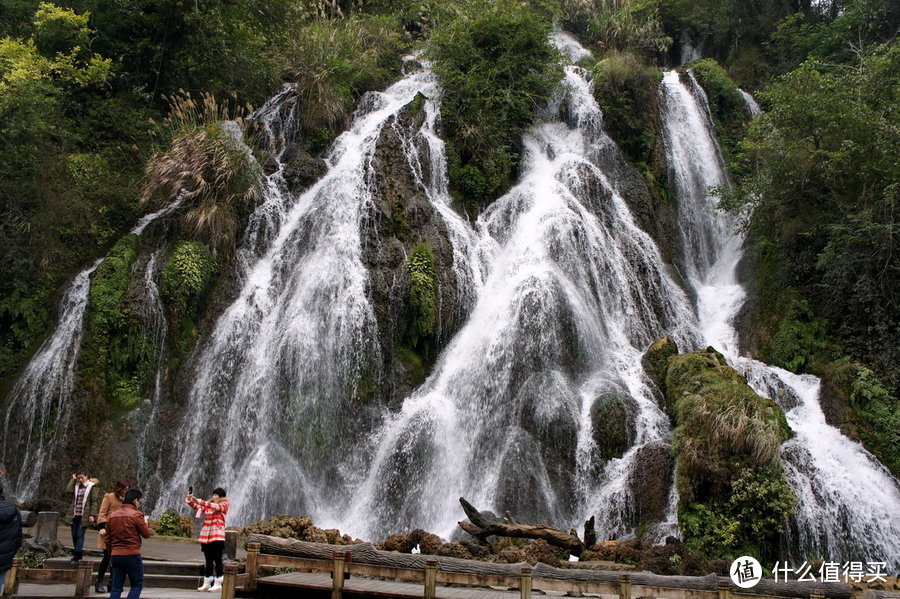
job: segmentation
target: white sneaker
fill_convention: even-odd
[[[208,591],[212,585],[214,581],[214,577],[210,576],[210,577],[203,577],[203,584],[196,591]]]
[[[208,589],[210,593],[211,592],[217,591],[221,590],[224,577],[220,577],[215,577],[213,586]]]

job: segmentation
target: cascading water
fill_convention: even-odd
[[[794,436],[781,447],[789,485],[800,500],[791,524],[793,551],[805,558],[814,557],[832,561],[863,560],[887,562],[889,569],[900,570],[900,484],[872,455],[827,424],[818,402],[819,379],[809,375],[800,376],[740,356],[733,321],[744,300],[744,290],[737,281],[736,268],[742,257],[742,240],[729,216],[717,210],[707,186],[726,184],[721,155],[714,137],[705,96],[690,73],[668,72],[662,85],[664,133],[668,158],[678,192],[680,222],[689,282],[695,291],[704,343],[721,350],[731,365],[744,374],[755,391],[776,401],[785,411]]]
[[[574,522],[586,511],[599,512],[601,534],[620,534],[633,528],[628,477],[637,466],[639,448],[670,436],[668,420],[655,401],[639,364],[643,349],[666,330],[688,345],[700,342],[690,333],[697,328],[687,298],[667,276],[654,243],[635,224],[620,193],[604,173],[605,163],[616,149],[601,128],[601,114],[591,93],[587,71],[567,66],[563,93],[524,139],[524,157],[518,184],[477,219],[478,246],[484,255],[485,279],[469,318],[439,358],[431,377],[405,401],[399,413],[390,415],[375,436],[376,455],[365,479],[355,491],[349,515],[332,523],[371,539],[415,524],[445,535],[451,534],[458,519],[458,497],[464,496],[481,508],[511,511],[521,518],[555,522]],[[611,398],[627,405],[633,419],[633,448],[601,469],[591,432],[591,409],[596,401]]]
[[[7,412],[4,424],[3,463],[11,461],[8,456],[14,448],[19,448],[20,456],[15,462],[22,465],[14,476],[9,495],[21,501],[31,498],[37,488],[47,460],[53,456],[65,438],[69,427],[75,368],[80,352],[84,329],[84,320],[90,286],[90,276],[102,260],[98,260],[78,274],[69,286],[60,305],[60,321],[53,333],[42,345],[14,386],[7,403]]]
[[[17,469],[8,493],[20,501],[31,499],[36,492],[45,467],[67,440],[72,410],[72,395],[75,385],[75,370],[83,339],[85,314],[88,304],[91,275],[103,260],[99,259],[75,277],[65,293],[61,303],[59,323],[52,334],[40,347],[15,384],[6,402],[7,410],[4,426],[2,463],[11,465],[13,453]],[[177,203],[143,217],[128,234],[140,236],[150,223],[177,208]]]
[[[233,503],[231,522],[247,522],[281,511],[303,509],[315,515],[341,503],[346,482],[368,457],[358,449],[361,440],[381,416],[376,408],[356,408],[357,383],[380,368],[381,361],[375,316],[367,294],[367,272],[362,262],[361,226],[374,196],[372,162],[381,130],[421,92],[432,97],[436,86],[433,73],[419,69],[381,93],[366,94],[350,128],[335,141],[327,158],[328,170],[324,177],[297,198],[288,192],[282,178],[283,164],[267,177],[264,200],[252,217],[247,243],[240,251],[244,273],[239,296],[220,318],[194,360],[195,377],[189,396],[186,420],[172,442],[189,444],[193,449],[182,453],[157,510],[177,504],[188,486],[225,484]],[[291,119],[274,103],[290,100],[291,89],[286,89],[254,117],[271,138],[282,136]]]
[[[748,92],[742,89],[739,89],[740,94],[744,100],[748,114],[752,117],[762,112],[761,108],[755,98]]]

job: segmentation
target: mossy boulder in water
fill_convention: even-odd
[[[664,337],[654,342],[645,353],[642,359],[642,364],[649,377],[665,393],[665,380],[668,363],[669,358],[678,354],[678,349],[674,340],[669,337]]]
[[[593,402],[590,413],[594,440],[601,458],[607,460],[621,457],[632,444],[635,436],[634,423],[634,404],[630,397],[611,392],[602,394]]]
[[[781,444],[792,435],[783,412],[773,401],[756,395],[740,374],[728,365],[723,356],[712,348],[668,358],[665,374],[666,402],[673,407],[676,427],[672,438],[676,461],[676,481],[679,494],[679,522],[687,543],[711,557],[735,557],[749,548],[763,556],[774,555],[780,533],[796,501],[786,482],[780,455]]]

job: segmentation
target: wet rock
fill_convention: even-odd
[[[443,545],[436,551],[436,555],[459,558],[460,559],[472,559],[476,557],[482,557],[487,555],[487,550],[481,547],[481,553],[476,555],[469,550],[469,545],[464,544],[462,541],[453,541]]]
[[[634,498],[635,518],[635,523],[637,527],[662,520],[666,513],[670,488],[673,482],[673,475],[675,464],[675,459],[669,444],[663,441],[655,441],[645,445],[638,450],[635,460],[637,465],[631,474],[628,482]]]
[[[619,393],[609,392],[601,395],[593,403],[590,412],[594,439],[602,459],[607,460],[620,457],[630,448],[634,441],[635,435],[635,428],[634,424],[635,408],[634,402],[629,396]]]
[[[313,156],[302,150],[298,150],[286,161],[282,175],[290,190],[295,193],[299,193],[307,189],[327,173],[327,166],[324,160],[318,157]]]

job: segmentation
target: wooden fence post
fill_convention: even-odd
[[[731,595],[730,584],[728,580],[723,580],[719,579],[721,580],[717,580],[716,586],[718,594],[718,599],[731,599]]]
[[[14,558],[12,568],[7,573],[3,587],[0,592],[4,598],[13,596],[18,593],[19,580],[18,577],[18,572],[22,565],[22,558]]]
[[[824,590],[820,588],[815,588],[817,589],[812,589],[810,593],[810,598],[813,599],[825,599],[825,595]]]
[[[631,599],[631,576],[627,574],[621,574],[619,577],[619,591],[620,599]]]
[[[75,583],[76,587],[74,596],[77,598],[81,598],[90,594],[91,581],[93,562],[85,561],[80,561],[77,568]]]
[[[435,599],[436,595],[436,578],[437,560],[429,559],[426,563],[424,583],[424,599]]]
[[[255,591],[258,571],[258,562],[260,551],[260,543],[248,543],[247,553],[246,572],[250,574],[248,582],[245,588],[251,591]]]
[[[237,568],[238,570],[237,564],[227,564],[224,569],[224,577],[222,585],[220,599],[235,599]]]
[[[344,584],[344,577],[346,558],[344,552],[333,552],[333,567],[332,571],[333,587],[331,598],[334,599],[342,599],[342,591]]]
[[[521,571],[520,594],[521,599],[530,599],[532,592],[532,567],[523,567]]]
[[[223,551],[225,557],[226,557],[230,560],[235,560],[237,552],[237,544],[238,532],[233,530],[225,530],[225,543]]]

